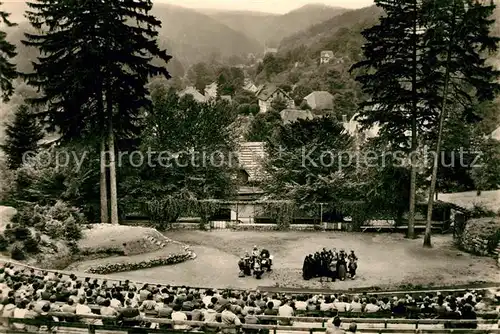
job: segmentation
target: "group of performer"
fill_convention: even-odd
[[[323,278],[321,277],[331,278],[333,282],[335,279],[345,280],[348,274],[353,279],[355,278],[357,266],[357,261],[358,259],[353,250],[348,255],[344,250],[336,251],[335,249],[331,250],[326,250],[324,247],[321,252],[317,252],[309,255],[304,259],[303,268],[303,278],[306,280],[317,277]]]
[[[270,254],[268,250],[264,249],[263,248],[260,252],[256,244],[251,252],[252,253],[246,252],[244,256],[245,257],[241,257],[238,263],[239,269],[240,270],[239,277],[254,276],[258,279],[260,279],[265,270],[269,271],[271,270],[272,262],[273,257]]]

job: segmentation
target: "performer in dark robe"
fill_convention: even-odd
[[[252,267],[252,260],[249,255],[250,254],[246,253],[244,259],[245,264],[245,268],[244,272],[246,276],[250,276],[253,274],[251,273]]]
[[[339,253],[338,260],[336,266],[337,277],[339,274],[340,272],[339,269],[342,264],[347,272],[347,268],[346,255],[345,253],[342,249]],[[343,279],[346,277],[338,277],[339,279]]]
[[[312,263],[313,265],[312,257],[313,256],[309,255],[305,257],[303,264],[302,272],[304,281],[305,280],[308,280],[312,278]]]

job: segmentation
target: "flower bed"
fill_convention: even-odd
[[[159,266],[171,265],[180,263],[188,260],[193,258],[194,254],[189,251],[188,252],[179,254],[173,254],[165,257],[157,258],[139,262],[131,263],[126,262],[120,263],[105,264],[90,268],[86,270],[87,273],[104,275],[113,273],[146,269]]]

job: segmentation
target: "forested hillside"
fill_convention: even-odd
[[[208,16],[191,9],[165,4],[156,4],[151,13],[162,22],[162,27],[159,31],[160,37],[160,44],[167,49],[170,54],[185,67],[197,62],[204,61],[210,56],[227,57],[252,53],[262,52],[264,46],[255,40],[240,32],[236,31]],[[18,27],[9,30],[9,40],[19,46],[23,34],[29,27],[23,15],[27,7],[24,3],[12,2],[4,2],[1,7],[7,12],[12,13],[11,18],[13,22],[19,23]],[[29,51],[22,48],[19,52],[22,58],[26,55],[33,56]],[[21,64],[25,63],[25,59],[18,59]],[[179,65],[171,64],[170,67]],[[174,71],[179,71],[176,67]]]
[[[335,52],[344,52],[348,49],[355,49],[354,53],[358,54],[363,41],[360,32],[364,29],[377,23],[379,17],[382,13],[381,9],[374,6],[349,11],[321,23],[317,24],[284,39],[280,44],[280,52],[286,52],[297,48],[303,46],[307,47],[309,53],[314,54],[323,50],[331,50]]]
[[[270,46],[275,46],[284,38],[296,33],[313,25],[330,19],[347,11],[346,9],[319,4],[310,4],[297,9],[283,15],[277,15],[251,12],[237,11],[231,11],[211,12],[209,15],[224,24],[233,29],[243,33],[261,43]]]

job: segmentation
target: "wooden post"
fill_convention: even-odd
[[[88,328],[88,333],[91,334],[95,334],[96,330],[95,332],[95,328],[94,325],[89,325]]]

